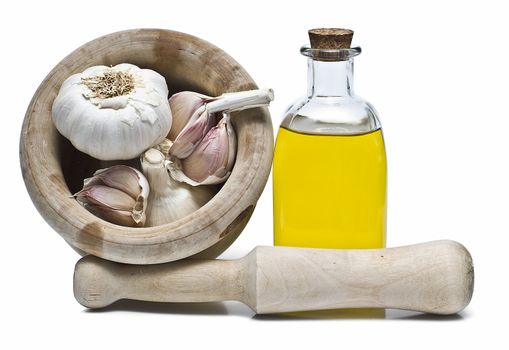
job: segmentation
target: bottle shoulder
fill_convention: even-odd
[[[365,133],[380,129],[381,125],[376,110],[370,103],[358,96],[343,96],[341,97],[303,97],[299,99],[290,106],[285,113],[281,126],[290,130],[303,133],[318,134],[341,135],[352,135]]]

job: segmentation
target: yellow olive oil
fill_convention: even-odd
[[[385,246],[386,228],[386,158],[383,137],[381,129],[358,135],[320,135],[299,133],[281,127],[278,133],[274,157],[273,174],[274,220],[274,245],[322,248],[379,248]]]

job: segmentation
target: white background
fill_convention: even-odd
[[[297,2],[257,1],[123,1],[116,3],[90,0],[57,4],[45,1],[31,3],[17,1],[4,5],[0,14],[1,71],[0,75],[3,167],[1,274],[2,326],[0,348],[135,348],[139,349],[219,347],[232,348],[317,348],[426,349],[453,346],[500,348],[507,345],[507,321],[508,265],[506,256],[509,232],[508,138],[509,26],[504,1],[436,1],[414,2],[318,1]],[[444,238],[460,241],[472,252],[477,280],[473,300],[466,310],[453,317],[432,317],[402,312],[387,312],[387,319],[291,319],[280,317],[256,317],[247,307],[233,302],[205,305],[162,305],[126,303],[103,312],[88,312],[72,298],[72,272],[78,256],[43,220],[32,205],[23,184],[18,161],[18,139],[23,116],[33,93],[46,74],[66,55],[89,40],[114,31],[141,27],[164,28],[186,32],[210,41],[232,55],[263,87],[273,87],[277,96],[271,108],[275,129],[286,106],[306,90],[306,61],[297,51],[307,40],[307,28],[339,26],[355,29],[354,44],[363,47],[363,54],[356,59],[356,92],[374,104],[380,113],[386,141],[389,170],[388,246],[394,246]],[[256,246],[272,244],[271,186],[267,186],[246,231],[222,257],[239,258]]]

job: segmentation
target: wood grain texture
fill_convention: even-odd
[[[77,263],[74,278],[74,291],[76,299],[83,305],[90,308],[104,307],[120,299],[132,299],[165,302],[201,302],[231,300],[241,301],[258,313],[270,313],[347,308],[391,308],[411,310],[437,314],[450,314],[458,312],[467,306],[472,296],[474,276],[472,259],[468,251],[459,243],[452,241],[437,241],[396,248],[355,250],[314,249],[281,247],[257,247],[244,258],[230,261],[212,260],[187,260],[165,264],[146,266],[134,266],[110,262],[93,257],[85,257]]]
[[[20,161],[25,184],[34,203],[45,220],[76,250],[114,261],[127,263],[146,264],[160,263],[181,259],[201,252],[201,257],[214,258],[228,247],[240,233],[246,224],[266,183],[270,171],[273,147],[273,132],[268,108],[258,108],[232,114],[232,122],[238,137],[238,152],[235,166],[230,177],[214,198],[198,211],[178,221],[162,226],[143,228],[130,228],[118,226],[99,219],[84,209],[70,196],[82,186],[82,180],[102,166],[100,162],[74,149],[70,143],[57,132],[51,120],[51,106],[63,81],[70,75],[95,65],[113,65],[124,62],[155,70],[165,76],[171,93],[183,90],[192,90],[214,96],[231,91],[238,91],[257,88],[256,84],[238,63],[220,49],[198,38],[178,32],[156,29],[141,29],[119,32],[104,36],[82,46],[61,61],[48,75],[38,88],[28,108],[22,128],[20,142]]]

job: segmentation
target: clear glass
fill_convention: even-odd
[[[274,210],[274,245],[324,248],[379,248],[385,246],[386,207],[386,163],[385,148],[379,119],[373,106],[363,99],[355,95],[353,89],[353,59],[361,52],[360,48],[333,50],[318,50],[304,46],[300,52],[308,58],[308,86],[306,95],[288,108],[278,133],[275,150],[273,176]]]
[[[302,54],[308,57],[308,82],[307,95],[302,97],[287,110],[281,126],[287,129],[302,133],[336,135],[355,135],[377,130],[381,127],[377,113],[373,106],[359,96],[354,95],[353,84],[354,62],[353,58],[361,53],[361,48],[357,48],[334,50],[324,50],[312,49],[304,45],[301,49]]]

